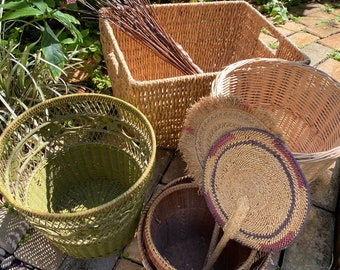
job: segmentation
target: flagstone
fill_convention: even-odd
[[[9,212],[4,208],[0,208],[0,247],[6,250],[8,253],[13,254],[17,247],[19,242],[26,233],[30,225],[19,215],[15,212]]]
[[[309,217],[302,232],[292,246],[285,250],[283,261],[282,270],[312,270],[329,269],[332,264],[334,243],[333,243],[335,219],[334,214],[316,207],[312,206]]]

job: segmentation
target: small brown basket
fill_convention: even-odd
[[[263,109],[270,113],[285,136],[286,144],[297,160],[309,183],[315,180],[319,173],[328,168],[340,155],[340,84],[324,72],[303,64],[280,59],[266,58],[239,61],[226,67],[217,77],[213,84],[211,95],[216,97],[220,95],[227,96],[236,96],[250,106]]]
[[[138,237],[138,242],[142,257],[144,267],[149,270],[156,269],[197,269],[201,270],[204,264],[215,223],[202,195],[198,191],[198,185],[192,182],[194,180],[189,176],[185,176],[171,183],[162,190],[156,198],[149,203],[139,224]],[[216,264],[214,269],[265,269],[269,262],[270,257],[270,253],[257,251],[242,245],[235,241],[230,241],[224,250]],[[242,264],[244,268],[239,268]]]
[[[241,1],[223,1],[219,2],[151,5],[160,23],[176,42],[180,44],[198,66],[205,72],[201,74],[185,76],[168,63],[164,61],[148,49],[115,27],[105,20],[100,19],[101,40],[105,59],[113,90],[113,95],[134,105],[147,116],[156,133],[157,145],[167,148],[177,148],[180,133],[187,108],[201,97],[209,95],[211,84],[218,72],[227,65],[243,59],[247,59],[257,57],[280,58],[292,61],[309,63],[309,58],[305,55],[285,37],[277,31],[271,23],[247,2]],[[266,45],[264,36],[272,39],[279,46],[274,51]]]

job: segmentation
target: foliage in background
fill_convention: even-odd
[[[268,2],[265,4],[263,6],[265,13],[269,14],[272,18],[273,16],[273,22],[276,23],[282,23],[289,20],[288,17],[288,10],[284,3],[278,0],[273,0],[269,2]]]
[[[27,44],[36,44],[30,49],[37,50],[41,49],[44,59],[48,62],[54,64],[49,66],[50,72],[55,80],[61,75],[61,71],[64,67],[67,59],[62,43],[66,37],[72,36],[80,45],[83,41],[83,36],[77,27],[81,23],[73,16],[63,12],[56,8],[56,3],[52,0],[45,1],[39,0],[21,0],[17,1],[8,1],[0,6],[3,10],[3,15],[0,21],[4,24],[11,25],[2,40],[16,44],[20,44],[17,49],[19,50]],[[60,41],[63,34],[64,36]]]
[[[297,6],[303,3],[309,1],[307,0],[253,0],[252,3],[257,6],[260,6],[261,8],[262,13],[266,14],[272,17],[273,17],[273,23],[276,24],[282,24],[289,20],[290,18],[295,19],[296,19],[293,15],[289,14],[289,9],[294,6]]]
[[[50,0],[46,1],[38,0],[19,0],[17,1],[8,1],[0,6],[3,10],[0,22],[6,30],[1,42],[6,43],[2,45],[15,45],[20,44],[17,48],[19,52],[28,44],[36,44],[31,50],[33,52],[41,50],[43,59],[51,63],[48,67],[54,80],[56,80],[62,75],[62,70],[66,70],[70,68],[79,68],[86,65],[87,61],[92,61],[98,64],[102,64],[102,58],[101,45],[99,39],[98,21],[84,18],[82,11],[85,7],[79,6],[75,0],[73,4],[67,4],[59,0]]]
[[[20,53],[17,50],[18,44],[10,47],[0,44],[0,131],[2,131],[8,124],[11,121],[24,111],[36,104],[49,98],[72,92],[77,92],[80,86],[67,83],[60,78],[58,81],[53,80],[50,75],[49,66],[52,64],[43,59],[41,49],[32,53],[32,49],[36,44],[34,43],[26,46]]]
[[[67,5],[60,1],[25,0],[7,1],[2,0],[0,7],[0,126],[0,132],[15,118],[21,113],[36,104],[49,98],[67,93],[79,91],[80,87],[77,82],[69,83],[69,76],[79,69],[91,74],[89,81],[82,82],[82,91],[104,91],[111,86],[105,70],[99,38],[98,22],[94,20],[90,21],[81,14],[77,4]]]

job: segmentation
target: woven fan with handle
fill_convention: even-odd
[[[248,247],[265,252],[275,251],[284,249],[294,241],[302,229],[308,214],[310,205],[310,198],[308,185],[305,178],[293,156],[278,137],[264,130],[253,128],[239,128],[226,133],[219,138],[210,148],[204,166],[204,182],[203,191],[206,202],[219,227],[223,229],[223,236],[216,245],[212,240],[212,253],[208,255],[208,259],[204,270],[210,269],[229,240],[233,239]]]

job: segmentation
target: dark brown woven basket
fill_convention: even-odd
[[[170,186],[166,186],[159,195],[148,204],[140,221],[138,232],[138,242],[142,257],[145,269],[202,269],[204,264],[215,223],[214,220],[207,207],[203,197],[198,191],[198,187],[196,183],[189,183],[193,180],[188,176],[185,176],[171,183]],[[248,267],[243,269],[264,269],[269,262],[270,254],[256,251],[242,245],[235,241],[230,241],[224,250],[216,264],[214,269],[236,269],[254,254],[255,255]]]

